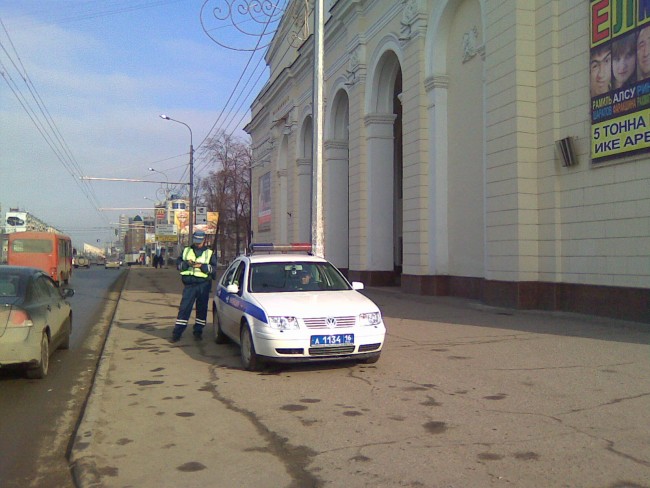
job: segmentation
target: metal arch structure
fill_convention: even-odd
[[[292,0],[205,0],[200,10],[200,20],[203,31],[214,42],[224,48],[236,51],[251,52],[265,49],[269,47],[276,32],[276,28],[286,11],[286,6]],[[297,28],[292,30],[288,35],[292,47],[297,47],[309,36],[308,20],[313,0],[304,0],[304,9],[300,2],[296,2],[288,13],[293,23]],[[246,45],[247,38],[251,41],[251,45]],[[240,40],[239,45],[233,45],[236,40]]]

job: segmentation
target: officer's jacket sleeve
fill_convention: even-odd
[[[216,257],[216,253],[212,252],[211,258],[210,259],[210,263],[201,265],[201,271],[206,274],[210,275],[211,279],[216,279],[217,263]]]
[[[185,254],[185,248],[182,253],[178,257],[176,261],[176,266],[179,271],[183,271],[187,270],[190,266],[187,261],[184,260],[183,257]]]

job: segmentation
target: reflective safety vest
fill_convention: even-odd
[[[193,248],[191,247],[186,247],[183,252],[182,260],[186,261],[190,260],[202,264],[210,264],[213,253],[212,249],[207,249],[197,258]],[[192,276],[200,278],[208,278],[209,274],[205,273],[199,268],[190,267],[186,270],[180,272],[181,275],[186,276]]]

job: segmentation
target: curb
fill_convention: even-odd
[[[109,371],[115,343],[114,339],[113,324],[119,317],[120,311],[120,299],[123,291],[127,286],[130,276],[127,269],[127,276],[117,298],[117,304],[108,328],[108,333],[102,349],[99,354],[100,358],[97,369],[88,398],[74,436],[74,440],[70,454],[70,468],[75,488],[97,488],[101,487],[100,477],[96,465],[95,458],[92,448],[94,427],[100,414],[99,410]]]

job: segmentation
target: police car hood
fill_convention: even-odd
[[[339,291],[321,291],[270,293],[258,293],[253,295],[268,316],[322,317],[335,316],[355,316],[359,314],[379,311],[378,307],[369,299],[355,290],[343,290]]]

